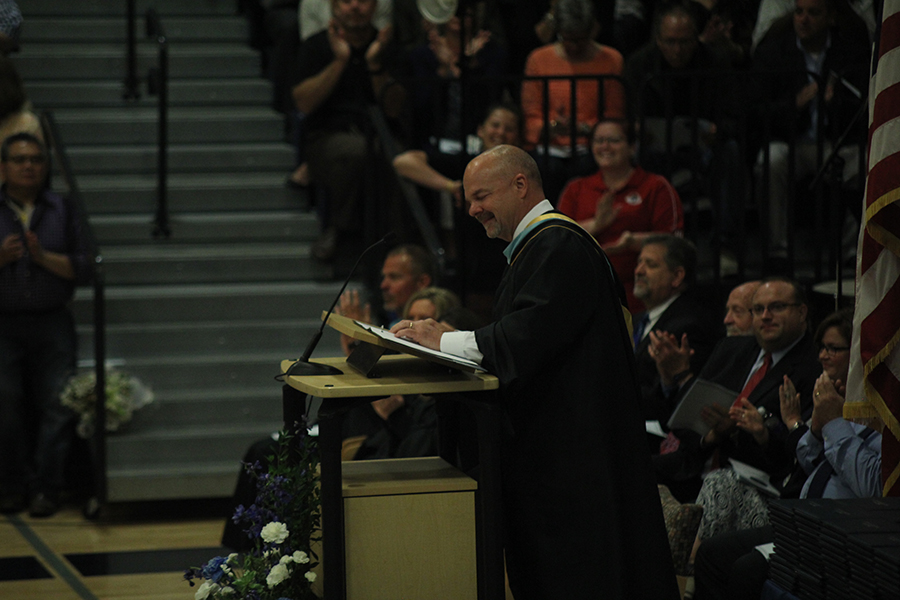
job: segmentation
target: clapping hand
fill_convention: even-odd
[[[661,331],[650,331],[648,335],[650,340],[648,351],[656,363],[662,384],[671,387],[674,382],[674,375],[690,370],[690,359],[694,352],[689,343],[687,333],[683,334],[680,341],[671,333]]]
[[[824,425],[833,420],[843,417],[843,409],[844,399],[838,391],[838,389],[827,374],[823,372],[819,377],[814,385],[813,398],[814,407],[810,427],[814,435],[821,438],[821,432]]]
[[[751,434],[757,442],[762,446],[768,441],[769,433],[764,421],[763,415],[758,411],[756,407],[745,398],[741,397],[729,410],[729,417],[734,420],[737,427]]]
[[[25,247],[21,240],[21,236],[17,234],[10,234],[5,237],[0,245],[0,266],[4,266],[13,262],[20,260],[24,255]]]
[[[593,225],[593,230],[591,233],[596,234],[604,230],[614,222],[620,211],[620,207],[614,205],[615,194],[612,190],[608,190],[601,195],[602,196],[598,199],[595,211]]]
[[[393,25],[388,25],[379,30],[375,40],[369,46],[366,52],[365,57],[369,71],[372,72],[379,72],[383,69],[382,57],[382,53],[393,35]]]
[[[783,383],[779,388],[780,409],[782,420],[787,427],[791,429],[802,420],[800,405],[800,396],[789,377],[786,374],[783,379]]]

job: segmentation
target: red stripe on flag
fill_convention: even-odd
[[[876,98],[872,118],[872,124],[869,129],[873,132],[886,122],[897,117],[897,106],[900,106],[900,82],[890,86],[881,91]]]
[[[891,50],[900,46],[900,11],[883,20],[878,51],[879,53],[879,58]]]
[[[862,256],[860,261],[861,267],[861,272],[864,273],[873,265],[883,250],[883,246],[871,237],[867,231],[863,231],[863,237]]]
[[[900,304],[900,279],[890,288],[874,310],[866,316],[861,325],[860,346],[860,352],[864,364],[868,363],[876,354],[882,350],[893,337],[900,327],[900,312],[897,308]]]
[[[882,363],[869,375],[869,381],[885,401],[887,407],[893,415],[900,414],[900,383],[886,365]],[[883,431],[882,452],[882,482],[886,481],[893,471],[900,460],[900,443],[886,427]],[[900,496],[900,485],[895,484],[885,495],[894,496]]]
[[[881,197],[891,191],[900,187],[900,151],[882,159],[877,165],[870,169],[866,195],[866,206],[868,207]]]

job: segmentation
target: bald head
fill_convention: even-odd
[[[470,202],[469,213],[485,227],[488,237],[511,241],[517,225],[533,207],[544,199],[541,176],[534,159],[520,148],[508,145],[499,145],[471,160],[466,169],[463,181],[466,198]]]
[[[750,309],[752,305],[752,298],[760,285],[760,281],[750,281],[735,287],[729,295],[726,305],[726,314],[723,321],[728,336],[753,335],[752,316]]]

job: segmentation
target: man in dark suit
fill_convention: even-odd
[[[760,112],[760,121],[753,131],[769,133],[768,156],[761,148],[756,162],[760,180],[760,203],[768,204],[768,239],[769,273],[783,268],[787,252],[791,221],[789,217],[791,190],[794,183],[816,173],[821,164],[821,156],[827,156],[835,142],[855,118],[867,86],[870,49],[866,28],[859,19],[842,17],[840,23],[835,0],[796,0],[791,19],[776,22],[757,48],[753,60],[755,98],[750,99]],[[859,145],[864,139],[865,123],[861,122],[839,153],[844,160],[842,179],[847,181],[857,173]]]
[[[658,479],[665,484],[668,480],[685,481],[699,476],[708,457],[718,447],[720,459],[731,457],[762,469],[769,473],[789,473],[791,465],[790,456],[783,452],[785,439],[789,432],[781,421],[778,389],[787,375],[800,393],[802,415],[805,420],[811,414],[813,385],[821,370],[808,328],[806,299],[802,289],[793,281],[778,277],[765,279],[754,295],[752,306],[754,336],[729,336],[719,342],[698,377],[713,382],[735,391],[736,406],[742,410],[764,410],[770,437],[768,444],[763,448],[747,433],[737,428],[736,423],[729,415],[729,406],[714,406],[703,415],[711,430],[702,438],[690,430],[675,430],[669,450],[654,458]],[[666,387],[676,369],[683,369],[689,358],[690,347],[678,346],[670,337],[655,337],[649,352],[656,359],[661,377],[661,393],[680,401],[694,376],[691,371],[678,382]]]
[[[670,234],[649,236],[644,242],[635,271],[634,294],[645,304],[647,311],[635,319],[635,352],[637,369],[642,395],[642,411],[646,420],[658,420],[665,424],[675,406],[669,399],[659,393],[659,376],[655,361],[649,353],[652,332],[665,333],[680,341],[688,340],[693,352],[681,376],[700,371],[722,333],[708,311],[699,305],[690,293],[695,281],[696,263],[696,249],[690,241]]]

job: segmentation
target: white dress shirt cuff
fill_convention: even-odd
[[[470,331],[455,331],[445,333],[441,336],[440,349],[443,352],[468,359],[480,364],[483,358],[483,354],[479,351],[474,332]]]

